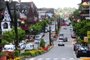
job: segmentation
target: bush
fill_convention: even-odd
[[[24,57],[29,56],[30,56],[34,57],[38,55],[43,54],[45,51],[42,49],[38,50],[32,50],[28,51],[30,50],[24,52],[24,53],[21,54],[21,56],[26,56]]]
[[[33,51],[30,51],[30,53],[32,57],[37,56],[37,52],[35,50],[31,50]]]
[[[44,52],[44,50],[38,50],[39,55],[40,54],[43,54]]]
[[[16,50],[14,54],[15,54],[15,58],[16,57],[20,56],[20,51],[18,50]]]
[[[6,53],[0,52],[0,56],[4,56],[5,54]]]
[[[15,60],[22,60],[22,57],[17,57],[15,58],[13,59]]]
[[[44,39],[41,39],[40,43],[40,47],[44,47],[43,48],[45,47],[45,43]]]
[[[21,56],[27,57],[25,56],[31,56],[30,52],[28,51],[23,52],[25,53],[21,53]]]

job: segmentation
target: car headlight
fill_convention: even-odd
[[[80,48],[80,50],[84,50],[84,48]]]

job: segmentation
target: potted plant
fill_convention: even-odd
[[[6,60],[6,57],[4,53],[2,52],[0,52],[0,60]]]

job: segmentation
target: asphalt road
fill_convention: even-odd
[[[73,50],[72,40],[71,35],[70,26],[62,26],[59,33],[63,33],[67,38],[68,36],[68,42],[64,42],[65,46],[58,46],[58,38],[57,41],[54,42],[54,47],[48,52],[42,55],[36,56],[38,57],[30,58],[25,59],[28,60],[78,60],[75,55],[74,51]],[[67,29],[66,30],[62,28],[66,27]],[[46,38],[47,40],[47,37]]]

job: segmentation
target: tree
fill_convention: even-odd
[[[5,44],[11,43],[14,42],[15,38],[15,32],[13,28],[11,31],[7,31],[3,33],[2,43]],[[19,28],[18,31],[19,31],[18,34],[19,38],[18,36],[20,42],[22,40],[23,40],[25,36],[25,31]]]
[[[31,26],[30,26],[29,30],[31,31],[32,28],[33,30],[31,33],[35,35],[39,33],[44,30],[45,30],[45,26],[48,24],[48,20],[44,20],[42,21],[37,23]]]
[[[80,36],[81,39],[83,39],[83,37],[87,35],[87,31],[90,31],[90,21],[86,20],[80,20],[82,21],[77,23],[75,22],[73,23],[74,29],[77,35]]]

